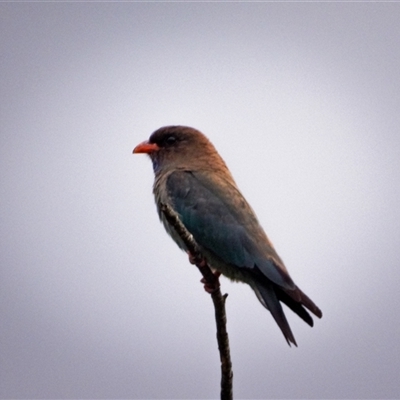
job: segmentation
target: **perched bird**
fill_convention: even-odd
[[[322,312],[295,284],[257,219],[256,215],[239,190],[227,166],[210,141],[198,130],[184,126],[167,126],[157,130],[146,140],[134,148],[133,153],[145,153],[150,156],[155,174],[153,191],[160,218],[168,232],[181,249],[187,250],[182,240],[165,218],[160,208],[161,203],[168,204],[179,216],[184,226],[193,236],[210,267],[231,279],[249,284],[264,307],[270,311],[288,343],[297,345],[280,303],[285,304],[309,325],[313,327],[313,321],[306,308],[318,317],[322,318]]]

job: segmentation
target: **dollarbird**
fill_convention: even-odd
[[[213,145],[206,136],[194,128],[183,126],[167,126],[154,131],[148,140],[141,143],[134,148],[133,153],[147,153],[152,162],[155,176],[153,191],[159,216],[168,233],[182,250],[187,251],[180,237],[166,219],[161,209],[161,203],[167,204],[177,213],[186,229],[192,234],[207,262],[213,270],[221,273],[232,280],[247,283],[252,288],[262,305],[269,310],[288,343],[298,346],[285,316],[281,303],[283,303],[309,325],[313,327],[313,320],[308,310],[320,319],[323,313],[306,294],[294,283],[281,259],[260,224],[254,212],[238,188],[227,166]]]

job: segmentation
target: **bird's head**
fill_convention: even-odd
[[[210,141],[199,131],[193,128],[182,126],[167,126],[158,129],[150,136],[149,140],[143,142],[136,146],[133,151],[134,154],[141,153],[145,153],[149,155],[152,161],[155,173],[162,170],[179,168],[200,169],[204,169],[213,165],[214,168],[221,166],[226,168],[225,164]]]

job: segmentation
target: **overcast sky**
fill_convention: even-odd
[[[153,171],[145,155],[131,155],[133,147],[162,125],[185,124],[203,131],[216,146],[297,283],[325,313],[312,329],[286,308],[287,315],[299,347],[290,349],[269,313],[260,304],[249,287],[222,279],[222,291],[229,293],[227,309],[236,398],[398,398],[400,394],[400,265],[400,3],[53,3],[0,3],[0,126],[1,132],[0,165],[0,398],[218,398],[220,375],[212,302],[199,283],[200,275],[167,235],[157,217],[152,194]]]

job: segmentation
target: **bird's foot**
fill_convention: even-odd
[[[197,266],[201,268],[206,266],[207,264],[205,259],[203,258],[199,259],[198,257],[194,255],[189,251],[187,253],[189,258],[189,262],[192,264]]]
[[[203,277],[200,282],[204,284],[204,288],[207,293],[211,294],[217,291],[220,286],[219,277],[221,274],[220,272],[216,271],[213,272],[209,267],[207,263],[206,259],[200,256],[193,255],[190,251],[187,252],[189,259],[190,263],[197,266],[203,275],[212,275],[208,278]]]
[[[202,278],[200,282],[204,284],[204,289],[207,293],[211,294],[218,290],[220,287],[219,276],[222,274],[218,271],[214,271],[213,274],[215,278],[214,277],[214,282],[209,282],[206,278]]]

